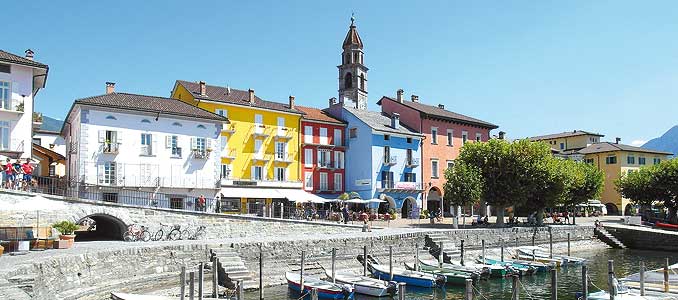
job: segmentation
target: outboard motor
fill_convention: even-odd
[[[442,275],[436,275],[436,280],[435,278],[436,285],[440,287],[444,287],[446,283],[446,277]]]
[[[396,295],[397,293],[397,284],[399,284],[395,281],[388,281],[387,283],[386,281],[388,295],[389,294],[392,297]]]
[[[352,292],[353,294],[353,286],[346,284],[345,284],[341,286],[342,288],[342,293],[344,297],[344,300],[349,300],[351,297]]]

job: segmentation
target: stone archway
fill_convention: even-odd
[[[633,215],[633,210],[634,212],[635,208],[633,204],[630,203],[626,205],[624,211],[624,216],[628,216]]]
[[[607,211],[607,215],[619,215],[620,212],[618,208],[615,204],[611,203],[605,203],[605,206]]]
[[[442,194],[438,187],[431,187],[427,195],[427,209],[430,213],[434,212],[437,213],[440,207]]]
[[[378,212],[379,213],[381,214],[388,213],[390,209],[397,209],[397,206],[393,198],[389,196],[382,194],[381,199],[387,201],[379,203]]]
[[[76,241],[90,241],[113,240],[122,240],[122,235],[127,229],[127,225],[123,221],[116,217],[108,214],[98,213],[85,216],[79,219],[76,223],[83,225],[82,230],[76,231]],[[92,222],[95,224],[85,224]]]
[[[410,218],[413,209],[416,208],[416,201],[413,197],[408,197],[403,200],[402,210],[401,208],[402,218],[405,219]]]

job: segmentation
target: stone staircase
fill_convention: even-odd
[[[424,249],[432,255],[437,258],[438,256],[440,243],[442,242],[443,246],[443,253],[444,261],[449,262],[452,257],[458,257],[460,254],[460,249],[456,246],[454,241],[449,238],[448,236],[443,233],[430,233],[425,236],[425,242]]]
[[[627,248],[624,244],[610,233],[604,228],[600,227],[602,228],[596,228],[594,231],[595,236],[600,240],[613,248],[619,249],[623,249]]]
[[[210,252],[214,254],[219,260],[226,274],[234,281],[243,280],[245,290],[255,289],[258,288],[257,282],[253,279],[251,274],[238,254],[232,249],[228,247],[212,248]]]

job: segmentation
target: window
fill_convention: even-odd
[[[606,164],[615,164],[617,163],[617,159],[616,156],[607,156],[606,159]]]
[[[0,64],[0,72],[3,73],[11,73],[11,69],[10,65],[6,64]]]
[[[6,81],[0,81],[0,108],[3,109],[8,110],[12,110],[16,109],[12,107],[10,102],[11,98],[10,89],[10,83]]]
[[[413,150],[411,149],[407,149],[406,152],[406,164],[410,166],[414,165],[413,164]]]
[[[641,156],[641,157],[638,158],[638,164],[641,165],[645,165],[646,163],[646,158]]]
[[[390,135],[385,134],[384,136],[384,140],[387,141],[391,140],[390,139]]]
[[[653,158],[653,164],[659,164],[661,163],[661,159],[659,158]]]
[[[275,145],[275,151],[276,159],[284,161],[288,160],[287,159],[287,143],[285,142],[276,142]]]
[[[252,166],[251,175],[251,179],[254,180],[260,181],[263,180],[263,167],[261,166]]]
[[[178,122],[174,122],[173,124],[172,122],[172,126],[180,127],[184,126],[182,124]]]
[[[352,75],[350,72],[345,74],[344,83],[345,88],[348,89],[352,88]]]
[[[117,120],[117,118],[115,116],[109,115],[104,119],[111,120]]]
[[[263,154],[262,152],[263,146],[262,148],[263,141],[260,139],[256,139],[254,145],[254,158],[261,159],[263,158]]]
[[[411,137],[407,137],[406,140],[407,143],[411,144],[412,142],[412,138]]]
[[[438,166],[438,160],[432,160],[431,163],[431,177],[433,178],[437,178],[439,177]]]
[[[320,136],[319,143],[323,145],[327,145],[328,143],[328,129],[326,128],[322,128],[321,126],[320,131]]]
[[[333,145],[337,146],[341,146],[343,145],[342,140],[342,130],[340,129],[334,129],[334,132]]]
[[[254,123],[258,125],[262,125],[263,123],[263,115],[259,114],[255,114],[255,119]]]
[[[560,149],[563,150],[565,149],[565,143],[562,143],[561,141],[560,145]]]
[[[466,131],[462,131],[462,145],[464,145],[468,140],[468,132]]]
[[[280,181],[281,182],[286,181],[286,168],[280,167],[276,167],[275,170],[275,177],[276,181]]]
[[[151,155],[153,154],[152,143],[152,135],[149,133],[142,133],[141,136],[141,155]]]
[[[411,172],[405,172],[404,175],[404,181],[407,182],[416,182],[416,174]]]
[[[381,174],[381,188],[392,188],[394,187],[393,176],[394,173],[389,171],[382,171]]]
[[[447,131],[447,144],[448,146],[452,146],[454,145],[453,138],[453,130],[449,129]]]
[[[206,150],[206,138],[198,137],[194,138],[193,137],[193,142],[192,149],[197,151],[200,152],[205,152]]]
[[[305,190],[313,190],[313,173],[311,172],[305,172],[304,175],[304,179],[305,183],[304,188],[305,186]]]
[[[431,138],[432,136],[431,143],[433,144],[437,144],[438,142],[437,133],[438,135],[438,128],[436,127],[432,127],[431,130]]]
[[[179,147],[178,136],[174,135],[170,136],[166,136],[166,148],[171,149],[171,156],[175,158],[180,158],[181,156],[181,148]]]
[[[313,149],[304,149],[304,163],[305,167],[313,167]]]
[[[230,164],[221,164],[221,178],[228,178],[230,177],[231,169]]]
[[[334,154],[334,160],[335,168],[340,169],[344,169],[344,152],[339,151],[335,151]]]
[[[357,138],[357,128],[350,128],[349,131],[349,137],[352,138]]]
[[[117,153],[120,140],[117,132],[115,131],[104,130],[100,130],[98,140],[102,145],[102,149],[104,153]]]
[[[322,168],[330,168],[331,166],[331,157],[330,150],[324,149],[319,149],[318,152],[318,158],[317,156],[318,162],[318,166]]]
[[[343,191],[343,181],[342,174],[340,173],[335,173],[334,176],[334,191],[337,192]]]
[[[179,198],[173,197],[174,198],[170,198],[170,208],[173,209],[184,209],[184,200],[183,198]]]
[[[55,176],[56,176],[56,166],[54,165],[49,165],[48,175],[52,177]]]
[[[320,190],[322,191],[326,191],[329,189],[328,186],[328,173],[321,172],[320,175]]]
[[[201,124],[197,125],[197,128],[202,129],[206,129],[206,126],[205,126]]]
[[[118,203],[118,193],[104,192],[102,194],[102,200],[106,202]]]
[[[102,184],[111,185],[115,185],[116,183],[116,163],[114,162],[106,162],[100,165],[99,166],[99,183]]]
[[[383,159],[383,160],[385,163],[389,163],[391,162],[390,155],[390,147],[388,146],[384,146]]]
[[[151,121],[147,119],[143,119],[142,121],[141,119],[141,123],[151,123]]]
[[[480,133],[476,133],[476,142],[481,142],[482,140],[482,134]]]
[[[305,126],[304,129],[304,143],[308,144],[312,144],[313,142],[313,127],[311,126]]]
[[[586,158],[588,159],[584,159],[584,162],[590,164],[594,164],[594,159],[592,158]]]
[[[627,164],[635,164],[635,157],[631,155],[628,155],[627,158]]]
[[[215,112],[216,114],[224,117],[228,117],[228,111],[225,109],[216,109]]]
[[[452,169],[454,166],[454,161],[452,160],[447,160],[447,169]]]

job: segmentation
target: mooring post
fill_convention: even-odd
[[[557,269],[553,268],[550,272],[551,272],[551,300],[556,300],[558,299],[557,292]]]
[[[263,272],[264,266],[263,253],[262,246],[260,243],[259,248],[259,253],[260,251],[259,260],[259,292],[260,300],[264,300],[264,293],[263,289],[264,285],[263,280]]]
[[[668,293],[670,289],[669,282],[669,258],[666,258],[664,266],[664,292]]]
[[[587,300],[588,298],[588,282],[587,267],[586,265],[582,265],[582,294],[583,294],[581,299],[583,300]]]
[[[405,297],[406,290],[405,292],[406,284],[402,282],[401,282],[399,283],[398,284],[398,298],[399,300],[403,300],[407,299]]]
[[[464,262],[464,239],[460,240],[460,263],[462,266],[465,265]]]
[[[218,279],[219,275],[218,270],[218,258],[214,255],[212,258],[212,270],[213,274],[212,287],[212,297],[217,298],[218,296]]]
[[[439,245],[439,249],[438,266],[440,268],[442,268],[443,259],[444,253],[443,242],[440,242]]]
[[[501,257],[501,262],[505,261],[504,260],[504,241],[502,238],[501,243],[501,254],[500,259]]]
[[[180,300],[185,300],[186,279],[186,268],[185,266],[181,266],[180,281]]]
[[[567,254],[568,256],[572,255],[570,253],[570,233],[567,233]]]
[[[616,295],[615,296],[615,292],[616,288],[614,286],[614,261],[612,260],[608,260],[608,292],[610,296],[610,300],[614,300]]]
[[[305,254],[305,250],[302,250],[301,253],[300,273],[300,292],[303,296],[304,292],[304,272]]]
[[[333,283],[336,283],[336,278],[335,280],[336,274],[336,269],[335,265],[336,261],[336,248],[332,248],[331,274]]]
[[[515,240],[515,248],[518,248],[519,245],[518,242],[519,239],[516,235]]]
[[[363,272],[363,276],[367,276],[367,266],[368,262],[367,253],[368,253],[367,249],[367,245],[364,245],[363,248],[363,255],[364,261]]]
[[[535,251],[533,248],[532,253],[532,261],[536,261]]]
[[[202,262],[199,263],[198,278],[198,300],[203,300],[204,292],[204,263]]]
[[[237,296],[236,294],[237,300],[244,300],[244,286],[243,288],[244,281],[242,280],[237,280]]]
[[[189,300],[194,300],[195,298],[195,272],[189,272]]]
[[[513,275],[512,278],[512,294],[511,299],[514,300],[518,300],[519,298],[519,286],[518,279],[519,281],[518,275]]]
[[[394,276],[393,267],[393,259],[392,246],[389,246],[389,280],[392,281]]]
[[[317,288],[313,288],[311,291],[311,300],[318,300],[318,290]]]
[[[465,282],[465,300],[473,300],[473,280],[471,279],[466,279]]]
[[[552,228],[550,227],[548,227],[549,236],[550,254],[549,256],[552,260],[553,256],[553,243]]]
[[[535,246],[535,241],[536,229],[535,227],[535,231],[532,236],[532,244],[530,245]]]
[[[419,271],[420,268],[419,255],[418,243],[415,243],[415,271]]]
[[[640,283],[639,281],[640,287],[640,295],[643,296],[645,295],[645,267],[644,262],[641,261],[640,264]]]
[[[481,242],[482,252],[482,263],[485,264],[486,257],[485,256],[485,242],[484,238]]]

